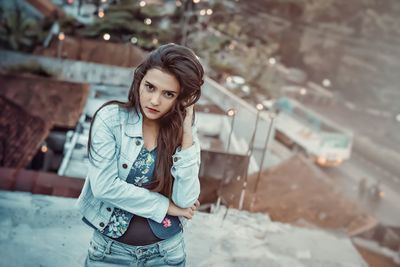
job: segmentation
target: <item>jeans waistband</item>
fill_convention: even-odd
[[[96,229],[93,235],[93,241],[99,245],[105,247],[105,253],[110,253],[111,250],[118,251],[121,253],[127,253],[137,257],[137,258],[146,257],[155,254],[162,254],[166,251],[178,245],[183,240],[183,235],[182,231],[171,237],[167,239],[149,245],[139,246],[130,245],[123,243],[117,241],[104,235]]]

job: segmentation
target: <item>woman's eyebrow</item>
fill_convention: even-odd
[[[145,80],[145,84],[146,83],[149,85],[153,86],[154,88],[158,88],[156,86],[147,80]]]
[[[170,90],[166,89],[162,91],[166,92],[173,93],[175,94],[177,94],[179,93],[174,90]],[[157,86],[156,86],[147,80],[145,80],[145,84],[146,82],[147,84],[152,86],[157,89],[158,89]]]
[[[171,90],[164,90],[162,91],[174,94],[178,94],[178,92]]]

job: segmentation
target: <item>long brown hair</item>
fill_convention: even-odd
[[[161,46],[149,54],[146,58],[134,71],[134,78],[128,94],[128,102],[123,102],[114,100],[106,103],[99,108],[94,115],[89,133],[88,148],[89,159],[92,160],[92,153],[91,134],[93,122],[99,110],[108,105],[112,104],[116,104],[129,110],[133,109],[139,114],[142,112],[139,99],[139,89],[141,81],[146,74],[148,70],[156,68],[174,76],[178,80],[181,89],[176,102],[169,112],[164,115],[160,120],[160,129],[157,141],[157,156],[154,174],[153,175],[153,182],[149,188],[152,191],[161,193],[170,198],[172,193],[172,187],[173,179],[171,174],[172,160],[172,156],[181,143],[183,134],[183,123],[186,113],[186,107],[190,106],[198,101],[201,95],[201,87],[204,82],[203,78],[204,74],[203,68],[194,52],[186,47],[174,44],[167,44]]]

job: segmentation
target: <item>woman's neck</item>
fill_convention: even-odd
[[[143,129],[145,128],[150,130],[154,130],[155,132],[159,132],[158,131],[160,127],[159,121],[155,120],[150,120],[145,117],[143,117]]]
[[[145,148],[150,151],[154,149],[157,145],[157,139],[159,131],[159,126],[160,128],[159,122],[154,120],[149,120],[145,118],[143,120],[143,127],[142,127],[144,143]]]

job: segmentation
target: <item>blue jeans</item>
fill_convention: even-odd
[[[85,262],[85,267],[97,267],[128,266],[132,267],[137,266],[185,266],[186,257],[184,241],[182,232],[179,233],[168,239],[160,241],[156,243],[144,246],[134,246],[125,244],[114,240],[100,233],[99,231],[95,230],[89,246],[88,253]]]

